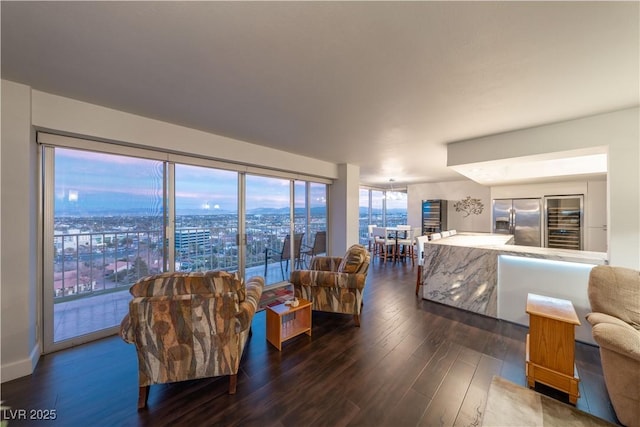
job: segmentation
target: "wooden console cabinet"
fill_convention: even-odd
[[[575,405],[579,396],[579,379],[577,370],[575,366],[575,326],[580,323],[571,301],[532,294],[528,294],[526,311],[529,315],[530,325],[526,343],[526,374],[528,386],[533,389],[536,381],[569,394],[569,402]]]

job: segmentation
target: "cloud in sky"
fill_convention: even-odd
[[[55,163],[55,207],[57,213],[78,213],[89,214],[119,207],[125,210],[146,208],[156,210],[161,207],[163,190],[163,163],[160,161],[62,148],[57,148]],[[238,203],[238,172],[189,165],[175,164],[175,179],[176,211],[216,210],[236,212]],[[262,208],[280,209],[289,207],[289,180],[262,176],[246,175],[246,202],[247,210]],[[326,206],[326,185],[313,183],[310,187],[311,206]],[[297,195],[297,205],[304,202],[305,198]],[[296,183],[296,191],[305,189],[304,185]]]

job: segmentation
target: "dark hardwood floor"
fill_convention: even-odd
[[[134,347],[126,344],[116,336],[42,357],[33,375],[2,384],[1,395],[4,405],[16,410],[55,410],[56,419],[52,421],[11,419],[9,426],[34,425],[91,426],[199,426],[204,425],[227,426],[474,426],[479,425],[491,379],[495,374],[524,386],[525,339],[527,328],[422,300],[414,295],[416,268],[377,261],[372,264],[367,282],[361,328],[354,327],[352,316],[314,312],[312,337],[302,335],[284,344],[280,353],[265,340],[265,312],[256,313],[253,324],[253,335],[246,348],[238,378],[237,395],[227,395],[228,381],[227,377],[151,386],[148,410],[137,411],[137,361]],[[576,353],[581,395],[577,407],[598,417],[617,422],[604,385],[598,348],[577,342]],[[566,396],[559,393],[558,398],[567,402]]]

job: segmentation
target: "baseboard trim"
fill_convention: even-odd
[[[21,360],[1,365],[0,382],[2,383],[32,374],[37,366],[41,353],[40,345],[36,343],[29,355],[29,357]]]

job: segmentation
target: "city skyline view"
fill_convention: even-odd
[[[259,175],[217,168],[174,163],[173,185],[169,186],[167,176],[171,164],[166,161],[56,147],[53,151],[54,179],[52,193],[45,193],[45,199],[53,202],[53,232],[45,237],[45,247],[53,248],[50,281],[51,299],[57,307],[76,306],[85,298],[111,298],[126,303],[130,286],[141,277],[165,271],[192,271],[213,270],[238,271],[245,276],[262,275],[268,286],[286,280],[286,272],[311,260],[303,252],[311,248],[318,234],[326,236],[328,208],[327,199],[328,184]],[[393,225],[406,222],[406,194],[379,190],[360,190],[359,231],[361,244],[367,239],[367,224],[371,222]],[[294,256],[283,260],[286,237],[293,232],[300,243]],[[60,327],[54,334],[54,342],[70,338]],[[173,223],[166,227],[165,221],[172,217],[168,209],[173,209]],[[92,332],[91,325],[71,329]],[[60,308],[55,316],[63,316]]]

